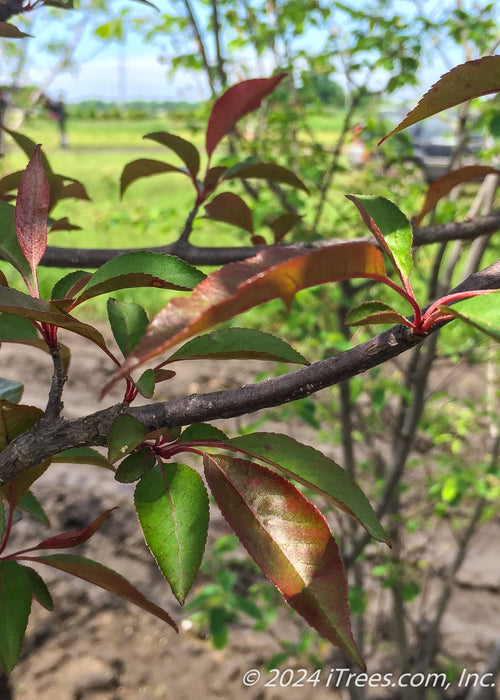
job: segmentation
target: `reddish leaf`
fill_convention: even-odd
[[[173,134],[165,132],[156,132],[145,135],[144,138],[153,140],[169,148],[175,152],[184,163],[187,169],[193,178],[196,178],[199,170],[200,162],[199,152],[193,144],[182,138]]]
[[[71,231],[82,230],[81,226],[72,224],[67,217],[63,217],[57,220],[49,219],[50,232],[61,231]]]
[[[178,627],[168,613],[141,594],[129,581],[116,572],[92,560],[76,555],[60,554],[46,556],[28,557],[23,557],[23,559],[47,565],[65,572],[94,584],[136,605],[166,622],[178,632]]]
[[[20,30],[14,25],[7,22],[1,21],[0,24],[0,37],[13,39],[17,38],[21,38],[32,37],[32,35],[25,33]]]
[[[79,545],[88,540],[99,528],[107,517],[115,508],[110,508],[97,517],[91,524],[86,527],[81,529],[64,532],[41,541],[38,545],[31,547],[29,551],[41,549],[50,549],[67,548]]]
[[[384,302],[374,301],[368,301],[360,304],[349,311],[345,319],[345,324],[358,326],[372,324],[393,324],[397,323],[409,326],[410,322],[401,314]]]
[[[390,136],[423,119],[476,97],[500,91],[500,56],[494,56],[488,56],[461,64],[442,76],[421,99],[415,108],[411,110],[405,118],[390,132],[379,141],[379,145]]]
[[[289,185],[302,190],[308,193],[308,189],[304,184],[292,171],[288,169],[273,163],[251,163],[241,165],[233,170],[232,168],[225,174],[224,179],[235,179],[233,178],[248,179],[255,178]]]
[[[252,235],[251,238],[251,244],[255,246],[266,245],[267,243],[266,239],[263,236],[259,235]]]
[[[286,601],[322,636],[343,650],[354,663],[364,666],[351,633],[347,595],[348,589],[346,575],[337,545],[322,514],[287,480],[266,468],[248,461],[219,455],[215,456],[205,455],[204,462],[206,479],[220,510],[247,550],[265,574],[278,588]]]
[[[239,119],[255,110],[260,106],[263,99],[274,91],[286,74],[284,73],[268,78],[253,79],[240,82],[230,88],[215,102],[210,115],[206,132],[206,150],[209,157],[210,157],[220,141],[235,125]]]
[[[302,216],[294,213],[283,213],[271,222],[270,227],[274,235],[274,243],[277,244],[281,242],[286,234],[302,220]]]
[[[29,264],[33,274],[45,251],[47,243],[47,224],[50,196],[49,183],[43,165],[40,153],[40,145],[37,145],[23,175],[19,186],[15,210],[15,223],[18,241],[25,257]]]
[[[289,304],[297,292],[303,289],[328,282],[357,277],[363,278],[382,279],[385,274],[383,255],[375,245],[361,240],[327,246],[320,249],[300,254],[292,248],[270,248],[243,262],[232,263],[211,274],[195,288],[190,297],[174,299],[156,315],[134,352],[121,368],[120,374],[128,374],[131,369],[171,347],[251,308],[275,298],[281,298]]]
[[[500,175],[500,171],[488,166],[474,165],[457,169],[445,174],[433,182],[427,190],[424,202],[420,211],[413,221],[416,226],[420,225],[425,215],[434,209],[439,200],[446,196],[456,185],[478,178],[483,178],[489,174]]]
[[[209,169],[206,174],[204,179],[203,186],[203,190],[206,198],[218,185],[222,177],[227,171],[227,167],[223,166],[216,166]]]
[[[180,173],[187,176],[187,173],[181,168],[159,161],[151,159],[138,159],[125,165],[120,180],[120,196],[122,196],[131,183],[139,179],[150,176],[163,173]]]
[[[209,218],[236,226],[245,230],[252,234],[253,230],[252,212],[241,197],[231,192],[225,192],[216,196],[210,203],[205,206],[205,210]]]

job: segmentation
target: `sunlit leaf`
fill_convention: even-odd
[[[179,173],[185,176],[189,174],[181,168],[159,161],[152,159],[141,158],[126,164],[122,172],[120,180],[120,194],[122,197],[127,188],[134,182],[139,179],[150,176],[165,173]]]
[[[347,595],[348,589],[346,575],[337,545],[323,516],[295,487],[282,477],[268,469],[245,460],[222,456],[205,455],[204,462],[206,479],[220,510],[244,546],[265,574],[278,588],[286,601],[323,637],[342,649],[354,663],[364,666],[351,633]]]
[[[92,273],[81,270],[76,270],[69,273],[57,281],[52,290],[51,295],[52,300],[72,299],[85,287],[92,277]]]
[[[108,455],[108,459],[111,464],[123,457],[130,452],[141,443],[147,434],[146,428],[134,416],[127,414],[120,414],[113,422],[110,428],[108,439],[109,448]]]
[[[20,653],[31,607],[31,579],[24,567],[15,561],[5,560],[0,560],[0,664],[6,673],[10,673],[16,664]]]
[[[170,357],[169,361],[207,358],[218,359],[246,359],[269,360],[302,364],[309,364],[307,360],[287,343],[281,339],[267,333],[250,329],[238,328],[229,328],[215,331],[211,333],[194,338],[180,348]]]
[[[302,254],[292,248],[269,248],[242,262],[232,263],[211,274],[195,289],[190,297],[175,299],[156,315],[135,351],[125,362],[120,373],[127,373],[134,367],[175,345],[253,307],[275,298],[282,298],[288,305],[299,290],[329,282],[356,277],[378,279],[384,278],[385,271],[382,253],[373,245],[362,240],[328,246]]]
[[[248,206],[240,196],[234,193],[228,192],[218,194],[209,204],[205,205],[205,210],[208,217],[212,219],[233,225],[249,232],[253,234],[253,227],[252,212]]]
[[[240,118],[256,110],[261,104],[263,99],[274,91],[286,74],[283,73],[270,78],[253,79],[240,82],[230,88],[215,102],[210,115],[206,132],[206,151],[210,157],[220,141],[235,125]]]
[[[261,432],[236,437],[227,441],[230,445],[244,450],[275,468],[291,478],[323,495],[362,524],[374,539],[386,542],[387,536],[379,522],[369,502],[359,487],[339,465],[316,449],[301,443],[286,435]]]
[[[184,163],[187,169],[193,178],[197,176],[200,164],[200,156],[196,147],[190,142],[180,137],[170,133],[164,132],[154,132],[144,136],[144,138],[155,141],[165,146],[175,152]]]
[[[406,117],[390,132],[380,140],[379,144],[395,133],[419,121],[444,110],[476,97],[500,91],[500,56],[494,55],[470,61],[455,67],[440,78],[421,99],[416,107],[410,111]]]
[[[408,320],[389,305],[383,302],[377,301],[370,301],[362,303],[350,310],[346,316],[345,321],[346,325],[358,326],[372,324],[403,324],[409,326],[410,324]]]
[[[209,514],[208,496],[200,476],[192,469],[181,464],[166,463],[151,469],[137,484],[134,497],[135,504],[145,539],[163,574],[169,583],[176,598],[182,604],[191,587],[200,565],[207,537]]]
[[[365,195],[346,195],[357,207],[366,225],[389,256],[405,285],[407,284],[411,274],[412,266],[412,229],[408,220],[398,207],[384,197]]]
[[[459,319],[485,333],[500,343],[500,290],[494,290],[494,291],[457,302],[451,306],[439,306],[440,310],[450,314]]]
[[[122,254],[105,263],[96,271],[83,291],[78,298],[78,303],[101,294],[113,292],[119,289],[139,287],[152,287],[177,290],[191,290],[206,277],[203,273],[179,258],[167,254],[144,251]]]
[[[440,199],[449,194],[453,188],[462,183],[479,178],[483,178],[488,174],[500,175],[500,171],[489,166],[473,165],[457,169],[447,173],[431,183],[426,193],[424,202],[420,211],[412,222],[418,227],[427,213],[433,211]]]
[[[167,612],[149,600],[142,594],[126,579],[116,572],[92,560],[80,556],[67,554],[56,554],[44,556],[30,557],[29,560],[50,566],[92,583],[136,605],[166,622],[177,631],[178,629],[176,624]]]

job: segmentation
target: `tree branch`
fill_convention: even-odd
[[[340,354],[287,374],[235,389],[181,397],[166,402],[128,408],[126,412],[136,417],[149,430],[189,425],[193,423],[240,416],[265,408],[277,406],[306,397],[322,389],[336,384],[383,363],[420,343],[426,336],[415,335],[405,326],[397,325],[367,341]],[[106,445],[110,426],[116,416],[124,409],[120,404],[85,417],[69,421],[59,418],[47,426],[39,423],[31,430],[17,438],[0,453],[0,486],[15,476],[55,454],[70,447]],[[451,292],[479,289],[500,289],[500,261],[486,269],[471,276]]]
[[[414,228],[414,248],[433,243],[456,240],[472,240],[483,235],[500,231],[500,211],[470,221],[456,222],[446,224]],[[248,259],[269,246],[213,247],[205,247],[176,242],[163,246],[149,248],[150,251],[176,255],[192,265],[220,265]],[[68,248],[48,246],[41,264],[48,267],[73,267],[96,268],[123,253],[141,251],[145,248],[97,249]],[[292,245],[299,250],[309,250],[340,242],[339,239],[328,239],[318,241],[284,244],[286,246]],[[363,240],[374,242],[373,238],[369,237]]]

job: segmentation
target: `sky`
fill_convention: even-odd
[[[124,44],[98,41],[93,35],[92,27],[88,26],[75,52],[75,61],[78,65],[78,70],[60,73],[50,84],[46,91],[52,97],[62,97],[67,103],[88,99],[123,102],[133,100],[180,100],[197,101],[207,97],[207,89],[202,77],[192,72],[176,71],[175,75],[170,74],[169,65],[158,61],[160,47],[149,44],[137,33],[129,32]],[[63,13],[63,21],[47,17],[47,8],[42,8],[35,20],[34,39],[30,41],[30,56],[23,79],[25,83],[43,85],[55,61],[54,57],[49,58],[40,47],[50,39],[72,37],[66,27],[69,21],[78,22],[81,15],[76,12]],[[128,0],[108,0],[107,4],[115,17],[124,11],[129,13],[129,17],[155,16],[154,11],[139,3]],[[423,88],[427,89],[446,69],[445,65],[437,59],[429,64],[423,77]],[[416,3],[406,0],[401,0],[397,6],[399,12],[406,13],[414,11]],[[429,8],[436,6],[436,0],[420,0]],[[163,11],[168,5],[168,0],[156,0]],[[437,4],[441,9],[453,0],[440,0]],[[177,51],[184,52],[187,47],[180,44]],[[200,16],[201,25],[205,24],[206,17]],[[359,0],[360,6],[364,8],[366,0]],[[2,69],[0,60],[0,84],[2,81]],[[314,44],[314,37],[310,35],[309,40]],[[354,5],[358,0],[351,0]]]

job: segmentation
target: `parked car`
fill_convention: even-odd
[[[434,116],[410,126],[392,138],[400,137],[398,142],[389,149],[378,149],[369,144],[376,143],[379,135],[373,135],[368,128],[368,135],[359,125],[355,126],[353,139],[347,150],[347,157],[352,167],[361,167],[374,158],[381,161],[382,169],[387,175],[395,175],[398,169],[430,183],[448,172],[458,148],[457,138],[452,124],[439,116]],[[488,145],[482,135],[472,134],[465,143],[460,165],[471,165],[479,162],[477,152]],[[388,131],[403,118],[399,115],[395,116],[380,115],[380,123],[389,124]]]

